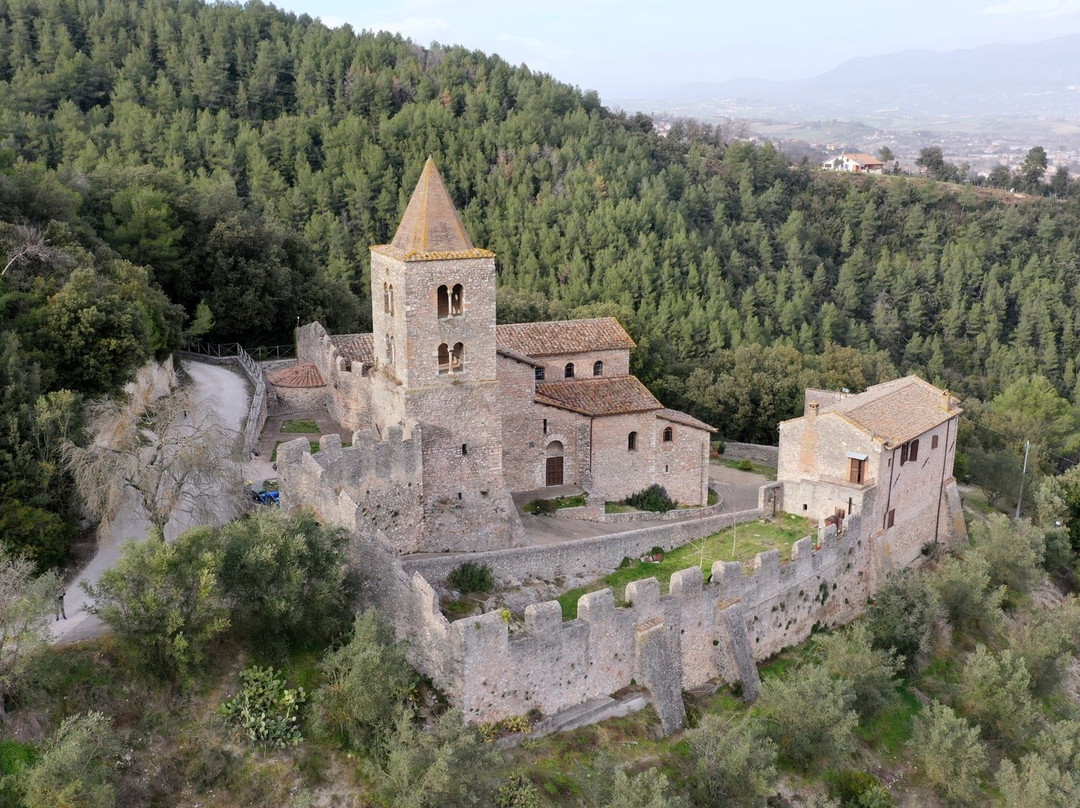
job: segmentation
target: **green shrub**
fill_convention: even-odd
[[[783,679],[771,679],[764,683],[763,693],[757,705],[758,712],[765,720],[766,732],[777,745],[781,758],[803,770],[817,759],[835,760],[849,754],[854,747],[854,731],[858,721],[857,715],[851,708],[856,697],[849,682],[832,678],[825,666],[814,664],[798,668]]]
[[[845,770],[831,773],[826,777],[829,795],[839,800],[843,808],[893,808],[894,802],[891,795],[876,777],[867,772],[855,770]]]
[[[951,805],[966,806],[982,804],[978,798],[981,794],[980,779],[987,766],[987,752],[979,737],[978,728],[972,726],[949,707],[938,702],[933,702],[915,718],[912,740],[908,747],[912,752],[922,774]]]
[[[482,593],[491,592],[494,588],[494,579],[490,567],[486,565],[481,565],[471,561],[466,561],[451,571],[447,578],[447,583],[451,588],[464,593]]]
[[[260,649],[279,652],[282,648],[325,643],[347,630],[352,618],[351,608],[356,592],[356,585],[346,563],[345,553],[348,537],[342,529],[320,525],[311,511],[306,509],[290,514],[276,509],[262,508],[221,528],[217,539],[223,557],[219,574],[225,599],[231,608],[233,624],[242,635]]]
[[[266,667],[253,666],[239,673],[242,684],[240,692],[232,699],[226,701],[220,709],[224,718],[241,732],[249,742],[282,749],[299,744],[302,738],[298,722],[298,710],[307,697],[302,688],[288,689],[284,678],[270,666]]]
[[[219,581],[222,553],[211,529],[196,528],[181,535],[175,542],[166,543],[159,532],[140,543],[126,544],[116,566],[104,572],[96,586],[84,586],[94,603],[87,608],[108,625],[135,666],[153,676],[184,684],[207,662],[211,646],[230,626],[229,612]]]
[[[893,651],[873,647],[870,632],[862,623],[856,623],[844,631],[821,637],[818,642],[826,667],[832,675],[850,683],[854,694],[853,706],[862,717],[871,717],[879,712],[895,699],[896,675],[903,669],[903,663]]]
[[[706,714],[699,725],[687,733],[691,765],[690,786],[697,805],[723,805],[732,808],[756,808],[764,804],[764,799],[775,791],[777,749],[775,745],[766,735],[763,728],[756,719]]]
[[[1037,584],[1044,574],[1042,567],[1045,555],[1045,534],[1025,519],[1015,522],[1002,514],[992,514],[983,522],[976,522],[972,528],[972,542],[976,548],[976,552],[987,560],[991,582],[995,585],[1004,585],[1021,594],[1027,593]]]
[[[1030,696],[1030,677],[1023,658],[1008,648],[996,655],[980,644],[967,660],[960,677],[959,700],[964,712],[971,716],[979,725],[986,739],[1017,748],[1029,738],[1038,720],[1038,711]]]
[[[313,693],[311,705],[312,724],[322,734],[335,736],[346,744],[370,753],[376,751],[391,727],[397,708],[402,707],[416,684],[416,676],[406,662],[404,647],[395,641],[392,633],[372,609],[356,617],[352,637],[347,645],[326,654],[320,664],[326,682]]]
[[[624,503],[640,510],[654,512],[666,512],[674,509],[678,506],[669,496],[665,488],[657,484],[653,484],[641,491],[626,498]]]
[[[109,718],[98,711],[67,718],[44,747],[38,761],[26,771],[21,780],[24,808],[56,808],[60,806],[76,806],[80,808],[112,808],[115,804],[115,785],[118,778],[118,759],[120,744],[112,729]]]
[[[736,463],[736,469],[744,471],[751,472],[754,470],[754,466],[753,462],[749,459],[742,459]]]
[[[988,635],[1000,621],[1000,607],[1005,594],[1005,587],[994,587],[991,582],[988,562],[980,554],[972,552],[964,558],[947,558],[929,579],[953,627],[958,630]]]
[[[914,570],[906,568],[890,572],[884,584],[875,594],[865,613],[865,623],[873,638],[873,645],[878,648],[894,651],[902,657],[908,670],[913,672],[917,667],[919,655],[929,647],[934,625],[941,614],[941,607],[936,593],[928,584],[924,576]]]

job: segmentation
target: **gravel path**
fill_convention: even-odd
[[[85,568],[67,585],[65,603],[67,618],[54,622],[52,632],[53,644],[71,643],[101,634],[104,627],[98,619],[86,611],[88,597],[82,587],[83,583],[96,584],[104,571],[114,566],[120,555],[123,544],[130,540],[143,541],[151,524],[133,495],[128,509],[114,520],[108,531],[99,532],[97,553]],[[235,433],[240,433],[250,402],[250,395],[246,379],[230,368],[185,360],[182,365],[192,380],[190,395],[214,415],[224,427]],[[189,513],[182,512],[174,515],[165,528],[166,539],[171,542],[181,532],[200,523]],[[213,522],[220,525],[238,515],[211,490],[204,494],[213,504]]]

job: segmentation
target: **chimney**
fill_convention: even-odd
[[[819,402],[809,402],[807,410],[807,418],[813,418],[818,415],[819,407]]]
[[[951,394],[947,389],[942,391],[939,401],[939,405],[942,410],[946,412],[950,412],[952,408],[951,403]]]

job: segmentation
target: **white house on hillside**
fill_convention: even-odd
[[[863,153],[846,153],[830,158],[822,163],[822,169],[836,171],[843,171],[853,173],[864,173],[879,174],[884,173],[884,162],[870,155]]]

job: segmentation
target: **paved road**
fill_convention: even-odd
[[[65,606],[67,618],[54,622],[52,631],[53,643],[60,644],[75,642],[101,633],[102,626],[99,620],[85,611],[88,597],[82,587],[82,583],[96,584],[104,571],[114,566],[120,555],[123,544],[129,540],[140,541],[146,538],[150,524],[140,504],[132,496],[129,508],[115,519],[108,531],[99,532],[97,554],[67,587]],[[183,366],[192,380],[190,395],[216,417],[225,428],[239,434],[249,406],[250,396],[245,378],[227,367],[184,361]],[[184,530],[206,521],[186,512],[175,514],[165,528],[166,539],[171,541]],[[212,521],[221,524],[236,516],[235,511],[225,505],[216,492],[206,492],[206,497],[214,504]]]
[[[761,486],[768,481],[764,475],[742,471],[718,464],[710,463],[709,474],[712,486],[723,500],[723,512],[734,512],[755,509],[758,505],[758,492]]]

